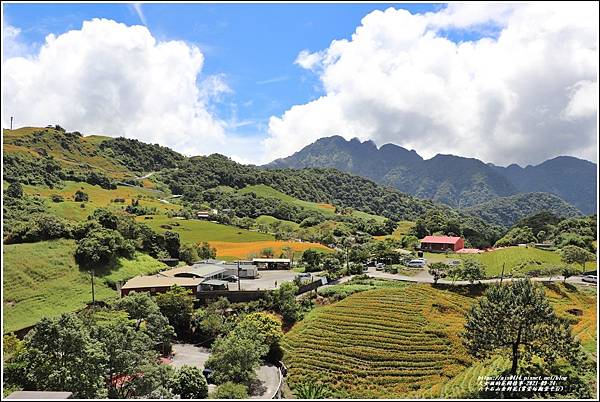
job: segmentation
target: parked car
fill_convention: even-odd
[[[206,368],[203,369],[203,374],[208,384],[212,384],[214,383],[213,378],[213,370]]]
[[[368,266],[364,265],[363,264],[362,271],[364,272],[368,272]]]
[[[410,260],[407,264],[408,267],[412,267],[423,268],[425,265],[426,264],[424,260],[420,259],[413,259],[415,260]]]
[[[585,275],[582,277],[582,281],[584,282],[593,283],[597,283],[597,276],[595,275]]]
[[[376,265],[376,269],[377,271],[381,271],[384,270],[385,266],[385,264],[381,263],[377,263]]]
[[[238,277],[235,275],[232,275],[228,276],[222,279],[226,280],[224,281],[232,282],[236,282],[238,281]]]

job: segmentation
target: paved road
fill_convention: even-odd
[[[210,350],[205,347],[197,346],[190,344],[173,344],[173,355],[171,365],[178,368],[184,365],[194,366],[202,370],[210,355]],[[259,388],[259,393],[250,397],[254,399],[270,399],[275,392],[279,383],[279,372],[277,368],[271,364],[267,363],[256,369],[257,377],[261,384]],[[209,383],[209,392],[211,392],[217,387]]]
[[[369,276],[380,278],[412,282],[421,283],[433,283],[433,277],[424,269],[416,270],[417,272],[411,276],[399,274],[393,274],[381,271],[377,271],[374,267],[369,267],[368,272]],[[564,281],[562,276],[554,276],[552,277],[533,277],[531,281],[550,282]],[[575,284],[596,286],[592,284],[583,281],[581,276],[575,276],[567,279],[566,282]],[[438,283],[443,284],[466,285],[471,284],[467,281],[455,281],[440,279]],[[485,283],[491,283],[500,282],[500,278],[495,278],[493,279],[487,279],[476,282]],[[504,278],[503,281],[512,281],[512,278]]]

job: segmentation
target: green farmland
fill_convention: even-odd
[[[174,219],[163,215],[151,216],[152,219],[145,219],[145,217],[138,217],[138,221],[144,223],[154,230],[161,233],[168,230],[178,233],[182,243],[197,243],[207,241],[236,242],[250,242],[270,240],[275,240],[273,235],[251,231],[207,221],[195,220]],[[170,228],[160,227],[167,224]]]
[[[53,317],[65,312],[75,311],[84,307],[91,299],[91,282],[89,274],[80,270],[73,257],[75,243],[72,239],[10,245],[5,245],[3,252],[4,261],[3,274],[3,305],[4,333],[20,329],[36,323],[43,317]],[[107,285],[133,276],[157,272],[165,266],[148,255],[138,254],[134,260],[120,259],[112,270],[104,275],[99,274],[95,282],[95,294],[98,301],[117,296],[116,291]]]

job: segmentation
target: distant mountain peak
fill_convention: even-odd
[[[389,143],[378,148],[373,140],[362,141],[357,137],[347,140],[339,134],[319,139],[303,148],[289,157],[278,159],[265,166],[269,168],[303,168],[312,167],[333,168],[368,178],[382,184],[394,187],[405,193],[463,208],[489,201],[497,197],[506,197],[527,192],[547,192],[560,197],[572,204],[584,213],[594,213],[596,209],[596,164],[570,156],[559,156],[534,166],[530,165],[524,168],[514,163],[505,167],[483,162],[478,159],[440,153],[425,161],[415,150],[408,150],[398,145]]]

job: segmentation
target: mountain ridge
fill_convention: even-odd
[[[384,144],[379,147],[371,140],[362,142],[356,138],[346,140],[338,135],[322,138],[285,158],[279,158],[263,166],[267,168],[304,168],[311,167],[332,168],[366,177],[379,183],[390,186],[417,197],[441,202],[456,208],[468,208],[491,200],[498,197],[508,197],[524,193],[543,192],[555,195],[573,205],[582,212],[588,214],[596,212],[596,163],[571,156],[556,156],[537,165],[521,166],[515,163],[503,167],[477,159],[447,154],[438,154],[429,159],[422,158],[417,151],[407,149],[395,144]]]

